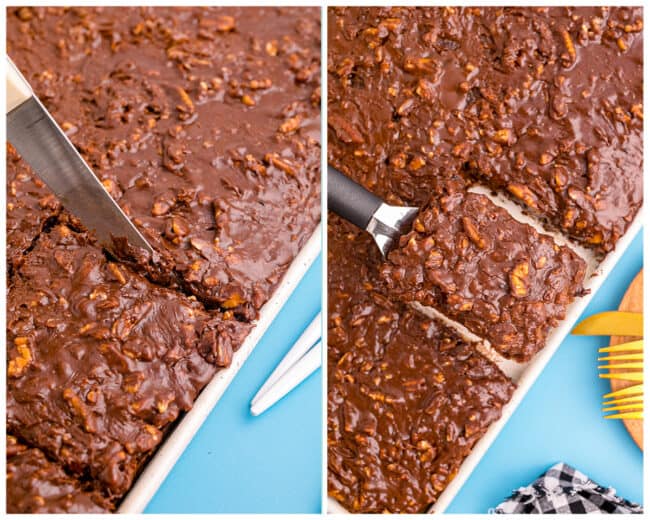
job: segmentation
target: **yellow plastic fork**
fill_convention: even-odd
[[[636,381],[643,381],[643,340],[638,340],[630,342],[599,349],[599,353],[604,353],[609,354],[598,358],[599,361],[604,361],[607,363],[598,366],[599,369],[607,370],[616,369],[626,369],[630,371],[602,373],[598,377],[610,379],[620,379]]]
[[[638,384],[616,391],[603,395],[604,402],[602,404],[605,419],[643,419],[643,413],[644,393],[643,384]],[[610,412],[620,412],[613,414],[606,415]]]
[[[606,419],[643,419],[644,400],[643,379],[643,340],[629,342],[599,349],[599,353],[606,354],[598,358],[598,361],[606,362],[597,368],[610,371],[599,374],[600,378],[635,381],[640,383],[603,395],[602,411]],[[613,368],[617,372],[611,372]]]

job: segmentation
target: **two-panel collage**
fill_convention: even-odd
[[[2,8],[6,102],[4,175],[6,372],[4,377],[6,514],[342,515],[386,513],[433,514],[644,513],[643,124],[643,6],[557,4],[540,6],[371,4],[348,7],[325,1],[282,6],[272,2],[189,5],[15,5]]]

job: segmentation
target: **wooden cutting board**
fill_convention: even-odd
[[[631,283],[621,301],[619,308],[620,311],[638,312],[643,312],[643,270],[641,270]],[[624,424],[633,439],[642,451],[643,449],[643,420],[635,419],[624,419]],[[636,340],[641,338],[636,337],[622,336],[612,336],[610,340],[610,345],[614,345]],[[611,380],[611,386],[613,391],[637,384],[636,382],[617,380]]]

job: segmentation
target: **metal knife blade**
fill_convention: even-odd
[[[78,217],[87,229],[94,231],[99,242],[109,250],[114,250],[113,237],[118,238],[124,237],[131,246],[143,248],[153,255],[153,249],[107,191],[39,100],[33,95],[7,114],[7,138],[37,174],[54,193],[68,210]]]

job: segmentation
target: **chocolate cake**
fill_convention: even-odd
[[[489,426],[500,417],[503,406],[510,398],[515,386],[496,365],[478,352],[475,345],[462,339],[454,330],[386,297],[377,269],[382,259],[370,236],[330,214],[328,228],[328,492],[352,512],[375,513],[422,513],[439,495],[456,473],[460,465]]]
[[[158,446],[218,370],[228,366],[264,305],[320,220],[320,12],[318,8],[114,7],[12,7],[7,10],[7,52],[45,105],[113,197],[151,243],[156,253],[150,258],[116,238],[116,258],[100,248],[89,230],[63,207],[10,145],[7,156],[8,232],[7,427],[15,446],[8,453],[7,510],[14,513],[114,511]]]

